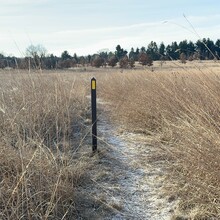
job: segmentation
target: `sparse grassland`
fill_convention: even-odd
[[[220,151],[220,64],[216,62],[195,62],[184,65],[182,65],[177,62],[169,62],[160,67],[160,65],[156,66],[153,72],[149,69],[112,74],[112,76],[107,77],[102,87],[102,94],[105,100],[111,102],[113,111],[112,115],[116,122],[122,126],[127,130],[144,133],[150,137],[154,147],[158,147],[158,155],[154,155],[153,158],[166,161],[170,171],[167,180],[167,184],[166,188],[173,199],[180,198],[179,209],[174,215],[173,219],[182,219],[186,216],[190,219],[219,219],[220,217]]]

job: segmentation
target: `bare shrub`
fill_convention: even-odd
[[[119,64],[120,68],[124,68],[124,69],[128,68],[129,62],[128,56],[127,55],[125,56],[119,60]]]
[[[104,65],[105,62],[104,59],[99,56],[96,56],[92,62],[92,66],[97,67],[95,68],[99,68]]]
[[[116,66],[118,61],[117,60],[116,56],[113,56],[109,58],[108,61],[108,65],[112,67],[115,67]]]
[[[58,68],[67,68],[76,67],[76,62],[74,58],[73,59],[59,60],[58,63]]]
[[[141,65],[146,66],[146,65],[151,66],[153,65],[153,61],[149,55],[144,52],[143,52],[141,53],[140,54],[138,60]]]

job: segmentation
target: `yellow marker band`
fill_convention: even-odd
[[[96,81],[94,80],[92,80],[92,90],[95,90],[96,88]]]

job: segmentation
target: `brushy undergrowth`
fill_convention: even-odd
[[[85,97],[86,92],[86,88],[83,84],[83,80],[79,81],[74,77],[70,77],[60,74],[43,74],[35,73],[31,74],[23,73],[7,73],[0,74],[0,134],[1,138],[0,145],[0,219],[71,219],[74,215],[75,210],[74,203],[74,190],[80,180],[83,176],[88,165],[86,158],[74,158],[73,153],[77,148],[85,132],[83,125],[83,117],[88,109],[88,103]]]
[[[102,96],[113,105],[113,115],[118,122],[130,130],[151,135],[157,145],[162,146],[167,155],[164,159],[168,161],[170,168],[169,183],[170,181],[169,194],[180,198],[179,209],[182,216],[186,215],[190,219],[216,219],[220,218],[220,125],[220,73],[211,71],[207,68],[201,69],[196,67],[192,70],[187,70],[182,71],[181,68],[174,73],[170,72],[156,71],[152,72],[145,70],[141,71],[125,72],[106,77],[106,79],[103,83]],[[176,219],[182,219],[177,214]]]

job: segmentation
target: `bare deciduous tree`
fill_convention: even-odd
[[[28,48],[26,50],[26,56],[33,59],[33,61],[35,68],[37,68],[41,69],[42,67],[42,60],[46,55],[47,51],[45,47],[39,44],[37,45],[32,45],[28,46]]]
[[[140,52],[139,59],[138,60],[140,61],[138,62],[144,66],[149,65],[147,66],[152,66],[153,65],[153,61],[149,55],[144,52],[142,52],[141,54]]]

